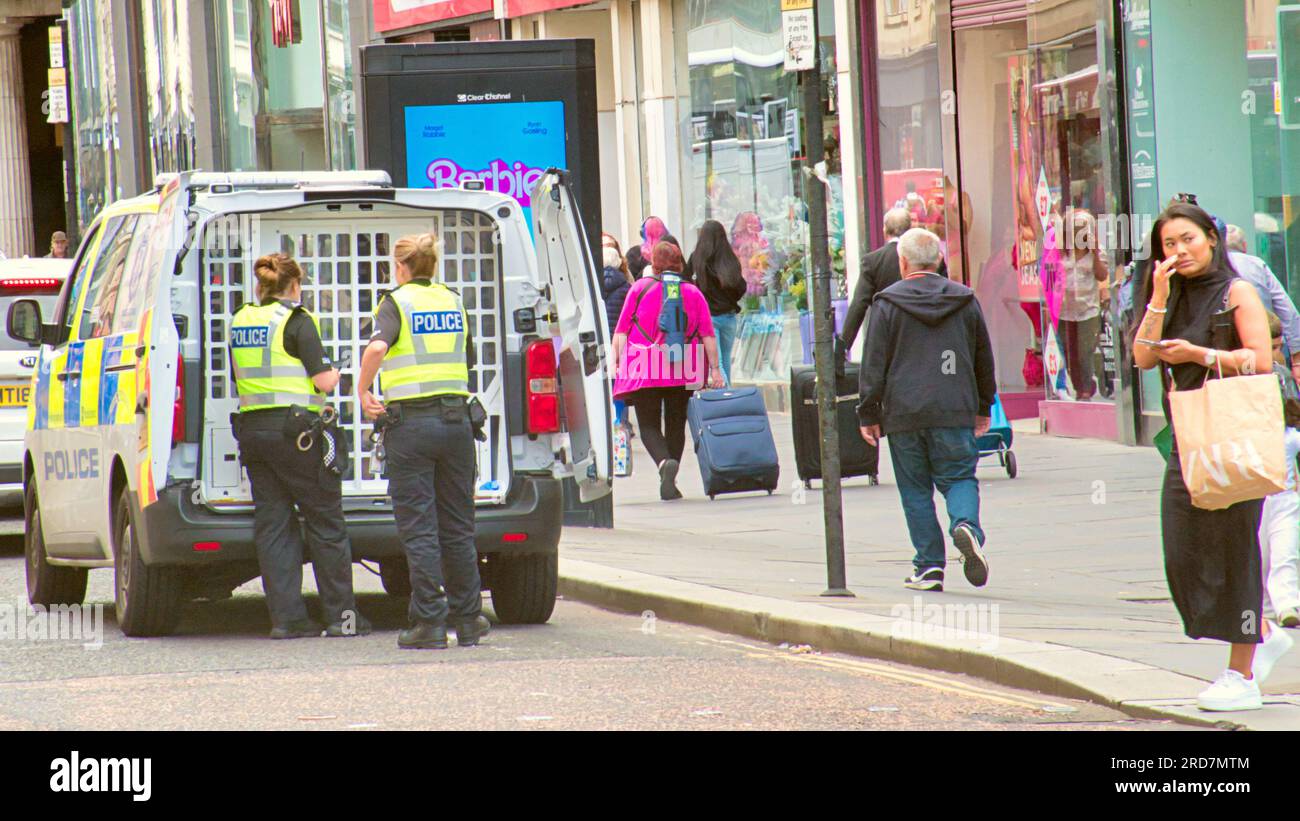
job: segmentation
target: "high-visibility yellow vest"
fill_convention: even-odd
[[[317,391],[302,362],[287,352],[284,346],[284,329],[294,310],[279,302],[264,305],[245,304],[233,317],[230,328],[232,357],[240,412],[297,405],[318,411],[324,406],[326,397]],[[316,318],[307,312],[313,323],[320,330]]]
[[[465,350],[466,340],[466,318],[460,298],[454,291],[439,283],[426,285],[409,283],[389,293],[402,315],[402,332],[394,345],[390,346],[383,361],[380,387],[384,400],[404,400],[440,395],[469,396],[468,367]]]

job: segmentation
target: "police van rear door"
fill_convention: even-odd
[[[582,501],[589,502],[612,492],[612,411],[610,383],[606,373],[605,358],[609,337],[599,278],[601,271],[594,266],[581,219],[564,171],[550,171],[539,182],[532,197],[538,267],[542,286],[547,288],[551,307],[551,333],[557,341],[558,368],[565,426],[569,439],[564,458],[565,467],[571,469]]]
[[[511,488],[511,461],[505,421],[504,331],[500,248],[493,240],[497,223],[481,210],[484,195],[458,191],[391,191],[384,201],[360,202],[305,201],[303,190],[249,191],[203,197],[200,204],[220,211],[202,230],[203,346],[205,350],[204,447],[199,501],[216,508],[237,508],[251,503],[251,490],[235,456],[237,448],[228,417],[238,406],[227,354],[229,321],[236,306],[253,299],[253,262],[262,254],[283,251],[293,255],[305,272],[301,303],[317,316],[326,350],[340,366],[342,378],[330,401],[339,412],[339,425],[352,455],[352,467],[342,480],[346,509],[372,505],[386,497],[387,485],[372,457],[371,423],[361,418],[353,392],[361,357],[372,331],[372,313],[384,293],[393,288],[391,258],[393,245],[402,235],[432,232],[445,242],[439,279],[460,293],[474,337],[478,363],[471,376],[471,389],[488,411],[488,442],[477,443],[476,503],[480,505],[503,504]]]
[[[172,452],[178,404],[179,338],[166,288],[176,268],[178,257],[185,251],[189,223],[187,187],[191,171],[172,178],[162,188],[157,214],[140,250],[141,258],[131,260],[131,280],[121,286],[128,296],[121,308],[125,316],[139,314],[136,330],[117,339],[108,352],[110,360],[120,360],[116,366],[109,364],[104,371],[109,374],[104,395],[107,414],[119,424],[135,413],[137,462],[131,468],[140,508],[158,501],[158,490],[166,485],[168,465]],[[134,379],[121,377],[130,361],[134,353]],[[133,351],[128,348],[133,339],[137,343]]]

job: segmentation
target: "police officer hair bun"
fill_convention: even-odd
[[[433,232],[404,236],[394,244],[394,257],[397,261],[406,265],[414,278],[433,278],[436,273],[441,253],[441,243]]]
[[[257,279],[257,291],[260,298],[276,297],[284,295],[295,281],[300,281],[303,275],[301,269],[294,259],[285,253],[273,253],[258,258],[254,264],[254,272]]]

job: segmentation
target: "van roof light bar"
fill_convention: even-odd
[[[212,189],[219,186],[218,190],[255,189],[259,190],[276,189],[287,190],[322,187],[345,187],[350,188],[367,187],[392,188],[392,183],[389,173],[377,170],[360,171],[278,172],[200,172],[192,174],[188,180],[188,187]],[[167,181],[160,175],[158,179],[158,185],[165,185]]]

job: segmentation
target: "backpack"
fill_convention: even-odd
[[[658,329],[663,335],[663,342],[667,347],[669,362],[675,362],[683,360],[686,344],[702,338],[698,329],[688,333],[688,321],[682,296],[682,278],[678,275],[671,272],[649,277],[655,280],[665,290],[658,320]],[[651,334],[641,325],[637,316],[641,301],[655,286],[645,287],[637,296],[632,313],[633,323],[645,339],[654,340],[657,336]]]
[[[686,316],[683,304],[681,290],[682,282],[680,276],[672,273],[664,273],[661,278],[664,294],[658,322],[659,328],[663,333],[670,363],[683,360],[683,351],[686,340]]]

